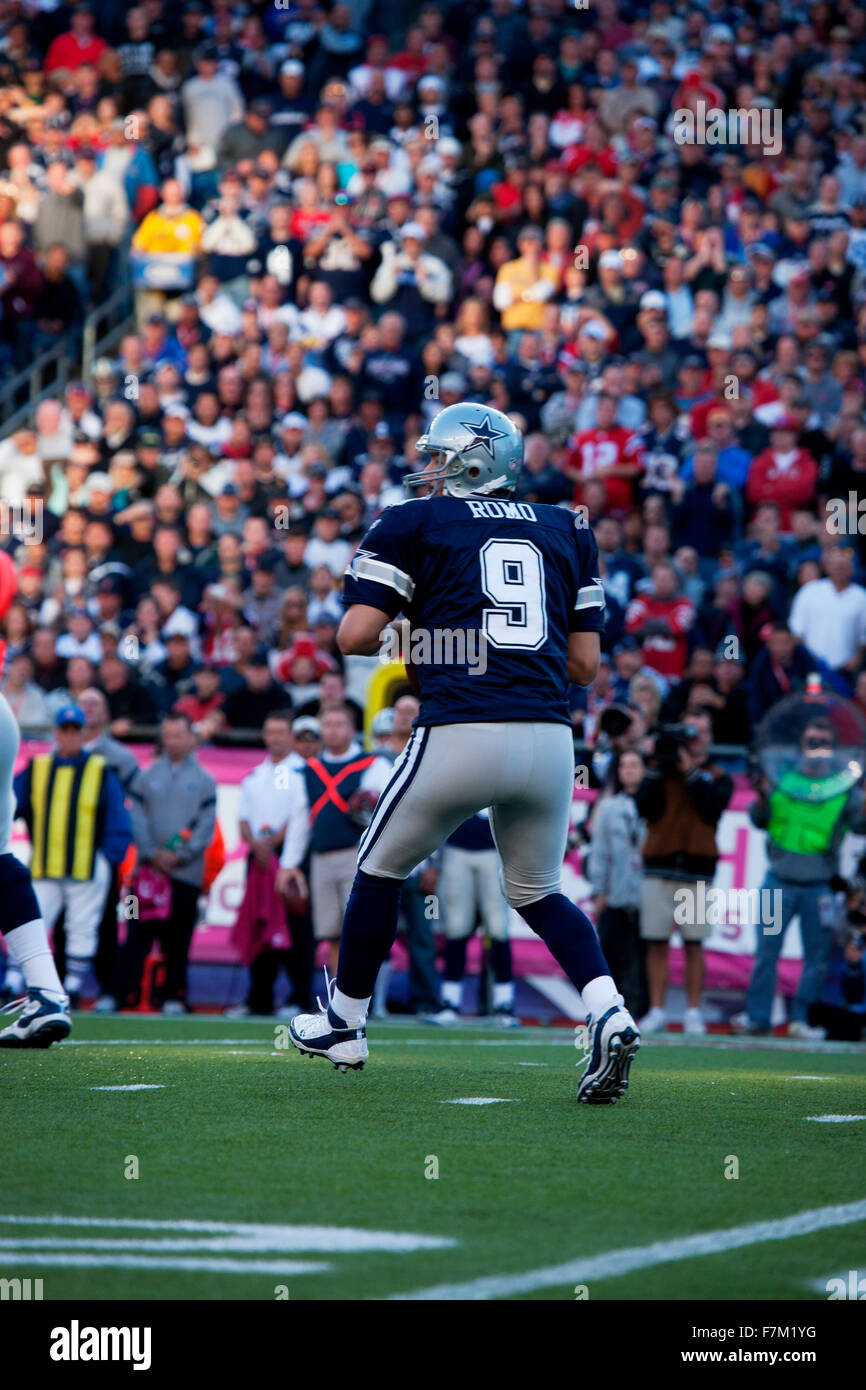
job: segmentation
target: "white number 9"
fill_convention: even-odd
[[[502,649],[537,650],[547,639],[547,621],[543,557],[533,543],[527,540],[493,540],[487,541],[480,552],[483,591],[496,607],[483,609],[483,629],[486,640],[494,647]]]

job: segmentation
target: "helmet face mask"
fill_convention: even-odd
[[[425,468],[407,475],[403,483],[408,491],[429,483],[431,496],[443,493],[456,497],[512,491],[517,482],[523,457],[523,439],[518,429],[502,412],[473,402],[446,407],[435,417],[426,433],[418,441],[416,448],[428,456]]]

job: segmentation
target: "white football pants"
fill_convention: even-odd
[[[439,890],[445,918],[445,933],[450,940],[461,940],[470,936],[474,929],[477,913],[481,918],[484,933],[492,940],[504,941],[508,939],[508,906],[501,889],[499,855],[495,849],[469,850],[447,843],[442,850]]]
[[[111,880],[111,870],[108,860],[98,851],[95,857],[94,874],[90,880],[80,881],[69,878],[34,880],[33,884],[47,930],[52,930],[64,906],[66,910],[65,926],[67,957],[90,960],[96,951],[99,925],[101,921]]]
[[[518,908],[560,891],[560,877],[566,847],[574,780],[573,734],[570,726],[558,722],[457,723],[416,729],[394,767],[359,846],[358,867],[368,874],[404,880],[421,861],[436,851],[463,821],[489,806],[491,831],[502,862],[503,890],[510,905]]]

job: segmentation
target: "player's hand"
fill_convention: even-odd
[[[281,868],[278,873],[276,881],[276,891],[285,896],[293,886],[302,897],[309,897],[309,892],[305,876],[300,868]]]
[[[422,871],[419,877],[419,888],[422,893],[427,894],[435,893],[438,881],[438,871],[434,868],[429,868]]]
[[[605,909],[606,907],[606,894],[596,894],[593,900],[596,919],[598,919]]]

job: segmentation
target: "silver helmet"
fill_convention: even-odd
[[[441,479],[444,492],[456,497],[512,490],[516,484],[523,460],[524,442],[520,431],[503,412],[477,402],[448,405],[436,415],[425,434],[418,441],[416,447],[420,452],[439,455],[435,467],[405,475],[404,484],[407,490],[426,483],[436,485]]]

